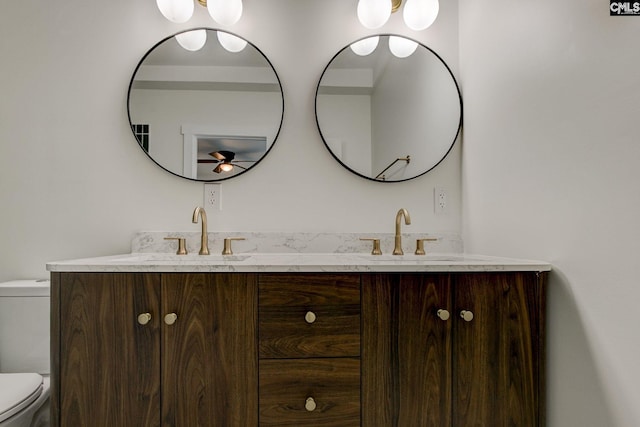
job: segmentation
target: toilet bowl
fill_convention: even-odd
[[[49,355],[49,293],[49,281],[19,280],[10,282],[0,283],[0,427],[44,427],[49,425],[49,374],[50,370]]]
[[[49,424],[48,416],[40,417],[36,420],[36,414],[48,403],[49,391],[49,378],[33,373],[18,373],[0,374],[0,427],[27,427],[44,426]]]

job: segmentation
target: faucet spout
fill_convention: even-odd
[[[403,255],[402,245],[401,228],[401,222],[403,216],[406,225],[410,225],[411,221],[409,213],[405,208],[401,208],[397,213],[395,223],[395,244],[393,252],[393,255]]]
[[[202,228],[201,235],[201,248],[199,252],[200,255],[209,255],[208,242],[207,219],[206,211],[201,207],[196,207],[193,213],[192,223],[198,223],[198,215],[201,219]]]

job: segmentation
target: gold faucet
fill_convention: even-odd
[[[200,255],[209,255],[208,242],[207,222],[207,218],[206,211],[201,207],[196,207],[193,213],[192,223],[198,223],[198,214],[201,218],[202,227],[201,238],[201,248],[199,252]]]
[[[404,217],[406,225],[410,225],[411,221],[409,213],[405,208],[401,208],[397,213],[395,223],[395,246],[393,251],[393,255],[403,255],[402,245],[401,230],[401,221],[403,215]]]

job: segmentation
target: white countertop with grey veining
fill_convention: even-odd
[[[545,262],[466,254],[461,252],[462,244],[456,235],[403,234],[405,255],[391,255],[393,244],[393,235],[336,234],[286,233],[225,233],[209,234],[209,248],[212,255],[198,255],[200,237],[199,233],[140,232],[135,235],[132,242],[132,253],[47,263],[47,270],[54,272],[485,272],[508,271],[550,271],[551,265]],[[414,255],[415,239],[435,236],[439,241],[425,244],[427,255]],[[246,239],[233,242],[234,255],[221,255],[223,237],[242,237]],[[169,237],[186,237],[189,255],[175,255],[177,242],[163,239]],[[371,242],[361,241],[361,237],[380,237],[383,255],[370,255]]]
[[[133,253],[120,255],[81,259],[48,263],[47,270],[54,272],[485,272],[508,271],[550,271],[550,265],[544,262],[464,254],[431,254],[423,256],[413,255],[394,256],[390,255],[376,256],[365,254],[323,253],[258,253],[229,255],[182,255],[155,253]]]

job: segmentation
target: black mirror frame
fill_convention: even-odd
[[[415,179],[426,174],[438,166],[449,154],[452,150],[461,132],[463,120],[463,103],[459,85],[449,66],[435,51],[424,44],[418,41],[402,35],[390,33],[372,34],[361,38],[350,43],[340,50],[333,56],[324,69],[321,75],[316,89],[315,100],[315,117],[318,130],[327,150],[337,162],[352,173],[368,180],[376,182],[389,183],[394,183],[403,182]],[[460,115],[456,132],[452,141],[447,151],[438,162],[425,171],[412,177],[399,180],[380,180],[363,174],[354,170],[337,157],[330,148],[322,131],[318,115],[318,97],[323,77],[337,56],[350,47],[354,43],[374,36],[399,36],[413,41],[429,51],[443,64],[453,81],[457,91],[460,108]]]
[[[280,78],[273,65],[266,55],[256,46],[251,42],[236,34],[226,30],[207,27],[195,27],[178,32],[166,37],[155,44],[146,52],[138,63],[134,70],[128,87],[127,98],[127,114],[129,123],[134,137],[138,145],[147,156],[157,165],[162,169],[177,177],[197,182],[219,182],[238,177],[244,174],[255,167],[268,155],[278,139],[283,124],[285,107],[283,87]],[[272,143],[262,157],[250,167],[237,173],[232,176],[211,180],[205,180],[192,178],[181,175],[168,169],[159,163],[144,149],[142,144],[134,132],[130,108],[130,102],[131,92],[137,72],[147,57],[160,45],[179,34],[195,30],[202,30],[221,31],[243,39],[257,51],[265,60],[271,68],[276,78],[280,90],[282,110],[280,118],[280,122]]]

